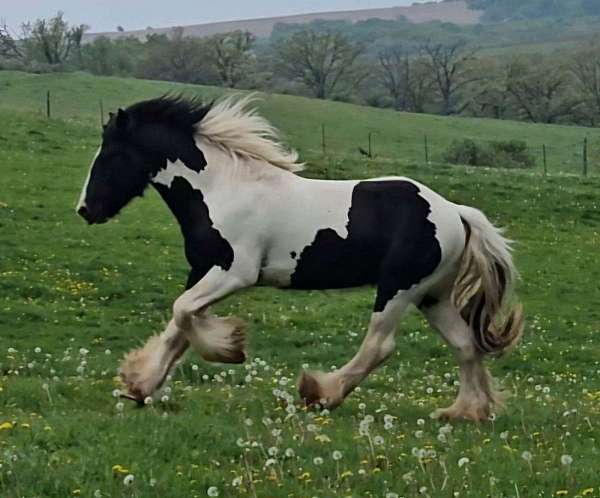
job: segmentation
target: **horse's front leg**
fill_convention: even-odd
[[[208,307],[239,289],[251,286],[257,281],[258,269],[251,265],[238,265],[227,271],[215,266],[200,280],[180,296],[175,302],[173,308],[173,317],[163,334],[150,338],[142,348],[128,353],[120,368],[121,376],[129,391],[126,396],[141,402],[161,386],[173,364],[184,352],[190,344],[207,360],[231,363],[239,363],[244,361],[245,335],[243,322],[236,318],[219,318],[206,313]]]

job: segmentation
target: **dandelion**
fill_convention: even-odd
[[[594,491],[594,488],[587,488],[583,490],[582,493],[583,496],[587,496],[591,495]]]
[[[522,459],[529,463],[532,459],[532,454],[528,451],[523,451],[521,455]]]
[[[127,474],[123,480],[123,484],[126,486],[129,486],[133,484],[134,480],[134,475],[132,474]]]
[[[417,425],[420,426],[424,426],[425,424],[425,420],[423,418],[419,418],[417,421]]]
[[[322,465],[324,461],[322,457],[316,457],[313,459],[313,463],[316,465]]]
[[[458,461],[458,467],[461,468],[466,465],[470,463],[470,459],[466,457],[461,457]]]
[[[508,431],[504,431],[500,433],[500,438],[505,441],[508,439],[509,433]]]
[[[93,498],[102,498],[102,494],[100,489],[96,489],[93,494]]]
[[[112,396],[116,398],[120,397],[121,393],[122,392],[118,389],[116,389],[112,391]]]
[[[149,396],[144,399],[144,405],[152,405],[153,401],[152,397]]]
[[[389,492],[387,494],[386,492],[385,498],[399,498],[399,495],[397,493]]]
[[[207,495],[210,497],[217,497],[219,496],[219,492],[217,487],[213,486],[212,486],[207,489]]]
[[[422,430],[417,430],[419,431],[415,431],[414,436],[419,439],[423,437],[424,433]]]
[[[122,412],[124,408],[124,406],[123,402],[120,402],[120,401],[116,403],[115,407],[118,412]]]
[[[374,444],[380,446],[384,444],[384,439],[383,437],[378,435],[373,440]]]
[[[149,482],[150,487],[155,487],[157,483],[157,480],[155,478],[151,478]]]
[[[40,347],[36,347],[35,346],[34,351],[36,354],[40,354],[42,351]]]
[[[250,418],[246,418],[244,422],[247,427],[251,427],[253,424],[253,420]]]
[[[278,453],[278,448],[273,446],[268,449],[268,454],[271,456],[276,456]]]
[[[291,448],[287,448],[285,451],[285,456],[288,458],[293,458],[295,455],[295,453],[293,449]]]
[[[342,454],[339,450],[335,450],[332,454],[332,456],[333,460],[338,461],[342,459]]]
[[[231,485],[234,487],[240,487],[242,483],[242,478],[240,477],[235,477],[232,481]]]
[[[560,459],[561,463],[565,466],[569,466],[572,464],[573,460],[572,456],[571,456],[567,454],[563,454]]]
[[[169,399],[169,396],[165,394],[161,398],[161,403],[168,403]]]

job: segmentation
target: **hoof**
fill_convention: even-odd
[[[193,347],[200,355],[205,360],[211,362],[234,364],[244,363],[246,359],[246,333],[247,327],[244,321],[236,317],[222,318],[212,316],[210,317],[204,317],[194,322],[193,331],[190,340]]]
[[[488,421],[492,412],[490,404],[488,403],[483,404],[467,405],[460,403],[456,403],[453,405],[444,409],[438,409],[431,414],[431,418],[443,421],[465,420],[480,423]]]
[[[328,374],[320,372],[313,372],[303,371],[299,383],[299,393],[306,405],[310,407],[319,406],[323,408],[332,409],[336,408],[342,404],[344,400],[343,388],[340,379],[334,374]]]
[[[120,376],[127,389],[127,393],[122,396],[125,398],[130,399],[143,404],[145,398],[149,396],[163,384],[168,373],[169,365],[162,366],[154,361],[153,355],[157,349],[157,345],[160,341],[159,336],[153,336],[146,344],[143,348],[134,350],[128,353],[125,357],[119,369]]]

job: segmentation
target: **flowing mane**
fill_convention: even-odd
[[[303,165],[298,162],[298,155],[296,151],[288,149],[279,141],[279,131],[264,118],[258,114],[256,109],[250,105],[257,100],[254,95],[245,96],[234,95],[220,99],[216,104],[212,105],[206,114],[196,126],[197,134],[207,139],[238,156],[261,160],[288,171],[300,171]]]
[[[211,104],[204,104],[201,99],[167,95],[155,99],[139,102],[127,108],[127,112],[133,116],[137,122],[161,122],[171,127],[193,133],[197,136],[207,139],[217,146],[237,156],[265,161],[275,166],[292,172],[301,170],[303,166],[298,160],[298,152],[287,148],[280,142],[278,130],[264,118],[258,114],[256,108],[250,105],[258,99],[252,94],[244,96],[235,94],[220,99]]]

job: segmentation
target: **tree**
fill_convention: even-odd
[[[508,78],[508,90],[513,98],[517,109],[523,117],[533,122],[546,123],[555,123],[571,114],[577,107],[579,100],[574,98],[570,93],[570,76],[565,67],[553,60],[544,60],[538,56],[534,59],[524,57],[513,60],[509,67]]]
[[[427,57],[432,77],[442,102],[442,113],[448,115],[460,113],[468,103],[459,104],[459,93],[468,84],[482,79],[482,75],[475,72],[473,66],[475,49],[468,49],[462,40],[448,44],[436,43],[428,43],[422,46],[422,51]]]
[[[411,73],[411,65],[409,57],[402,47],[398,46],[379,52],[378,55],[379,69],[378,78],[393,99],[395,109],[403,111],[408,109],[409,88]]]
[[[24,60],[26,55],[24,49],[23,51],[22,43],[19,39],[12,35],[5,23],[0,26],[0,58]]]
[[[576,53],[571,64],[570,69],[575,79],[576,84],[582,96],[583,108],[584,113],[589,121],[594,126],[600,118],[600,39],[596,39],[592,44],[580,48]]]
[[[281,43],[278,52],[279,65],[284,73],[292,78],[298,79],[311,89],[316,98],[326,98],[332,95],[344,78],[352,85],[358,83],[365,75],[355,71],[355,66],[358,58],[363,51],[363,47],[349,41],[342,33],[330,31],[322,31],[304,30],[294,34],[289,38]]]
[[[395,109],[403,111],[424,112],[427,101],[431,99],[432,80],[427,66],[423,58],[411,55],[401,47],[397,46],[378,53],[379,70],[376,76],[389,93],[393,100]]]
[[[232,88],[237,87],[246,76],[253,64],[253,57],[252,48],[256,38],[250,32],[238,30],[230,33],[218,34],[208,38],[206,42],[208,50],[208,57],[219,77],[223,85]]]
[[[146,58],[140,68],[140,75],[147,78],[194,83],[214,83],[219,80],[209,66],[208,60],[209,52],[204,40],[199,38],[185,37],[183,28],[174,28],[168,36],[163,34],[149,34],[145,46]]]
[[[43,61],[53,65],[61,64],[66,62],[72,54],[80,55],[82,39],[85,32],[89,27],[85,25],[71,26],[65,21],[63,12],[59,11],[55,17],[48,19],[38,19],[32,24],[27,23],[23,25],[23,29],[25,42],[36,55]]]

